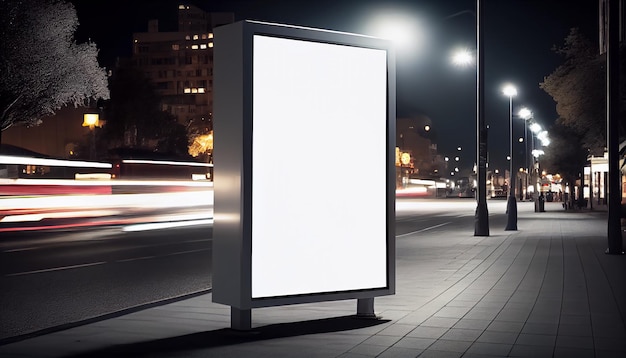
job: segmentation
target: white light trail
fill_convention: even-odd
[[[31,165],[48,166],[80,167],[87,168],[112,168],[112,164],[108,163],[93,162],[83,161],[65,160],[41,158],[14,156],[0,155],[0,163],[3,164]]]
[[[213,219],[212,219],[191,220],[185,221],[169,222],[151,223],[131,225],[124,227],[121,231],[128,232],[132,232],[163,229],[172,228],[193,226],[202,225],[213,225]]]
[[[213,202],[213,190],[207,191],[178,192],[168,193],[132,194],[98,195],[53,196],[22,198],[2,198],[3,210],[14,208],[45,209],[94,208],[116,208],[120,207],[149,208],[186,207],[209,205],[212,206]]]
[[[29,185],[38,186],[47,185],[70,186],[169,186],[192,187],[202,187],[213,188],[213,182],[209,181],[169,180],[121,180],[117,179],[113,180],[91,180],[53,179],[4,179],[0,179],[0,185]]]
[[[0,222],[4,223],[15,222],[36,222],[41,220],[55,218],[53,219],[66,218],[80,218],[95,217],[112,216],[120,214],[120,211],[108,210],[83,210],[79,211],[74,211],[52,212],[32,214],[9,215],[2,218]]]

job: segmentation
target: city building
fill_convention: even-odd
[[[206,134],[212,130],[212,112],[213,104],[212,97],[213,69],[213,29],[218,26],[234,22],[234,13],[209,13],[192,5],[180,4],[178,8],[178,30],[173,32],[160,32],[158,19],[150,20],[148,24],[148,32],[133,33],[132,65],[141,70],[155,85],[157,91],[162,97],[162,110],[174,115],[180,123]]]
[[[436,136],[431,119],[425,116],[419,116],[410,117],[399,117],[396,121],[396,143],[398,155],[398,159],[399,175],[405,179],[409,177],[424,178],[438,178],[445,175],[445,163],[442,158],[437,152]]]

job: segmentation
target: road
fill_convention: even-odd
[[[131,308],[207,290],[211,288],[211,261],[212,227],[211,223],[201,223],[195,226],[144,231],[124,231],[129,226],[117,225],[17,233],[0,242],[0,344],[17,336],[99,317]],[[475,202],[471,199],[398,199],[396,206],[396,235],[398,239],[404,238],[419,239],[411,234],[466,227],[469,235],[473,235]],[[491,227],[505,226],[504,201],[489,201]]]

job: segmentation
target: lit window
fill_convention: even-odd
[[[182,4],[178,6],[179,11],[180,10],[184,10],[185,9],[185,5],[182,5]]]
[[[198,88],[198,93],[205,93],[205,88]]]
[[[207,47],[207,45],[205,44],[201,44],[200,47],[200,49],[206,49]]]
[[[198,93],[198,89],[196,88],[192,88],[191,91],[191,93]]]
[[[172,50],[178,51],[180,48],[179,44],[173,44],[172,46]]]
[[[198,40],[199,38],[200,37],[196,34],[197,35],[193,35],[193,40]]]
[[[191,93],[191,89],[189,88],[184,88],[184,93]]]
[[[202,39],[206,39],[207,37],[207,35],[206,34],[202,34],[201,37]]]
[[[212,39],[213,37],[213,33],[209,33],[208,36],[209,39]]]
[[[213,48],[213,42],[210,42],[208,45],[209,48]]]
[[[200,47],[197,45],[193,45],[190,47],[194,50],[196,50]]]
[[[191,39],[190,35],[186,35],[185,38],[186,40],[190,40]]]
[[[136,39],[134,39],[134,42],[137,43],[139,41]]]

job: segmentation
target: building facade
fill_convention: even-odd
[[[213,98],[212,94],[213,76],[213,29],[218,26],[234,22],[234,13],[210,13],[191,5],[178,5],[178,32],[160,32],[158,20],[150,20],[148,24],[148,32],[133,33],[133,49],[131,61],[132,65],[142,71],[154,84],[157,91],[162,97],[162,109],[176,117],[179,123],[206,133],[212,130]]]

